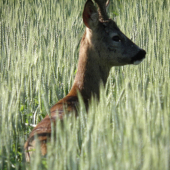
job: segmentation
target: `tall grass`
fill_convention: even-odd
[[[77,119],[70,117],[66,118],[64,122],[64,128],[58,120],[56,141],[53,136],[48,148],[48,154],[46,158],[41,157],[37,148],[34,159],[30,164],[25,164],[23,149],[23,145],[32,129],[46,114],[49,114],[49,108],[60,99],[67,94],[71,87],[75,76],[78,58],[79,44],[84,31],[84,26],[82,20],[83,7],[85,2],[80,0],[63,0],[57,1],[51,0],[47,1],[41,0],[17,0],[0,1],[0,122],[0,169],[49,169],[98,169],[124,169],[141,169],[145,170],[152,169],[170,169],[170,71],[170,19],[170,2],[166,0],[146,1],[148,0],[122,0],[111,2],[109,9],[110,17],[115,19],[121,30],[138,45],[147,51],[146,59],[139,66],[132,66],[116,67],[111,70],[106,89],[101,89],[101,99],[98,105],[95,100],[92,101],[88,115],[86,113],[81,101],[80,115]]]

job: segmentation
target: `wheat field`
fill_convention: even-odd
[[[98,105],[94,98],[91,103],[88,115],[87,115],[80,97],[80,113],[78,118],[68,117],[64,120],[64,129],[58,120],[56,140],[53,135],[48,148],[48,155],[45,157],[41,157],[37,146],[34,157],[31,163],[25,163],[23,146],[29,134],[34,126],[44,118],[54,104],[68,93],[73,83],[76,71],[80,41],[85,29],[82,19],[82,14],[85,0],[8,0],[1,0],[0,3],[0,169],[4,170],[9,169],[25,169],[38,170],[42,169],[73,170],[79,169],[86,170],[104,170],[170,170],[170,164],[170,50],[170,0],[157,0],[153,1],[149,0],[117,0],[111,1],[109,8],[109,16],[114,19],[121,30],[139,46],[147,51],[146,58],[140,65],[136,66],[132,65],[120,67],[112,67],[105,90],[101,86],[101,98]]]

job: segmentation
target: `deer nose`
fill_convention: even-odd
[[[146,51],[142,49],[143,50],[139,50],[141,51],[139,52],[142,57],[143,55],[143,59],[144,57],[145,59]]]
[[[144,58],[145,58],[146,52],[145,50],[141,49],[133,58],[132,56],[131,63],[131,64],[135,64],[136,65],[140,63],[140,61],[141,63]]]

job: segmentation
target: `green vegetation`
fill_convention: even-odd
[[[139,66],[132,66],[116,67],[111,70],[106,89],[101,89],[101,100],[98,106],[95,101],[92,101],[88,116],[81,102],[80,117],[76,120],[72,117],[65,118],[63,130],[59,121],[57,125],[57,140],[52,139],[52,141],[48,148],[48,154],[46,158],[40,157],[38,150],[35,151],[36,156],[30,164],[25,163],[24,156],[23,145],[32,129],[32,126],[38,123],[45,115],[49,113],[49,108],[60,99],[67,94],[72,85],[76,71],[78,58],[79,44],[85,28],[82,21],[82,14],[85,1],[79,0],[47,0],[1,0],[0,3],[0,169],[29,169],[33,170],[50,169],[78,169],[87,170],[91,169],[128,170],[138,169],[147,170],[161,170],[170,169],[170,7],[170,1],[166,0],[126,0],[112,1],[109,10],[110,17],[115,19],[121,30],[138,45],[147,51],[146,59]]]

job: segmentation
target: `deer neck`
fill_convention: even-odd
[[[99,99],[99,91],[101,82],[104,86],[105,86],[111,67],[103,63],[100,59],[100,53],[92,44],[87,37],[86,32],[84,36],[82,39],[80,47],[79,59],[77,72],[76,75],[74,82],[74,83],[70,92],[69,95],[77,95],[77,91],[79,91],[85,101],[89,100],[93,95]]]

